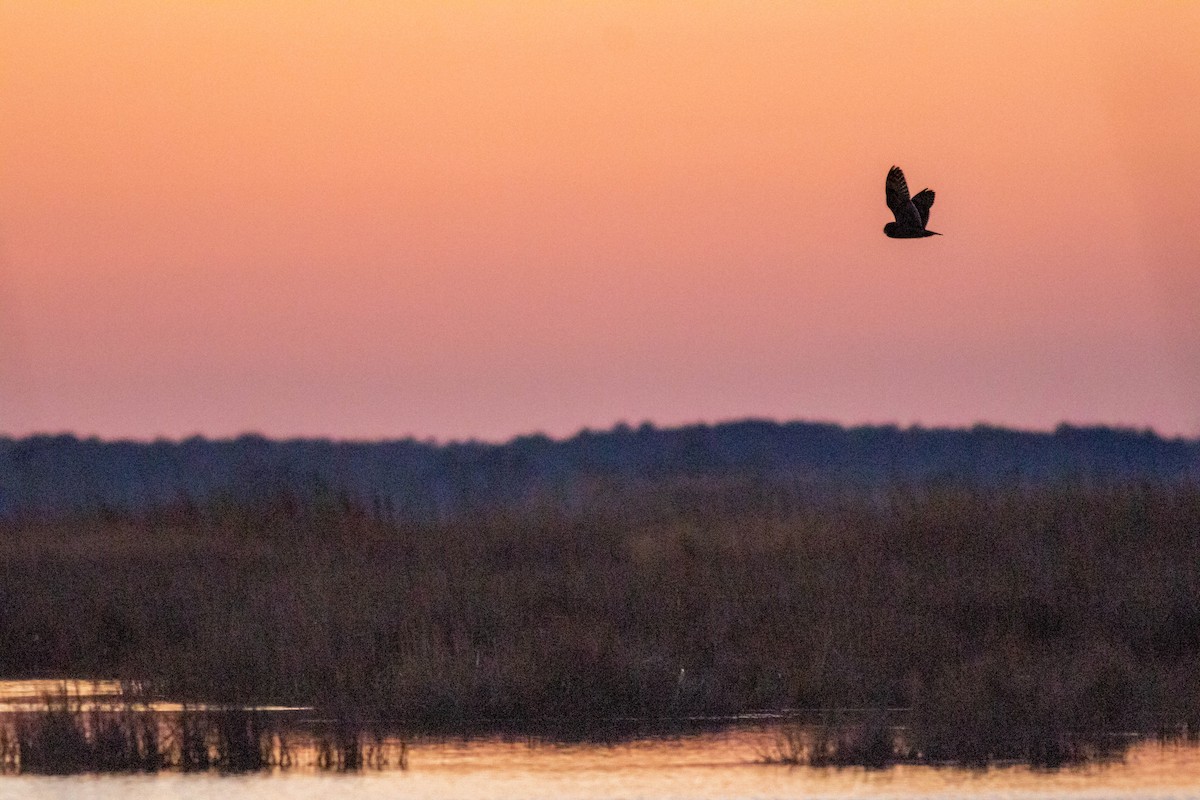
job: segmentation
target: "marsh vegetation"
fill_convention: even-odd
[[[286,488],[250,501],[179,502],[145,510],[12,515],[0,522],[0,676],[99,676],[140,681],[150,694],[192,703],[305,706],[355,732],[402,724],[416,731],[534,728],[583,737],[615,719],[671,721],[780,709],[904,708],[904,747],[930,763],[975,763],[1013,759],[1053,765],[1097,751],[1112,734],[1150,735],[1200,729],[1200,486],[1186,482],[1131,482],[995,487],[949,485],[814,493],[801,482],[702,477],[658,481],[578,483],[567,504],[551,497],[428,521],[405,520],[331,490],[300,495]],[[855,744],[848,728],[814,752],[831,763],[876,759],[887,750],[878,724]],[[123,758],[132,765],[161,758],[161,749],[130,716],[121,735],[138,745]],[[65,717],[44,718],[44,735],[78,742]]]
[[[351,727],[343,720],[315,718],[303,709],[282,710],[235,706],[203,706],[156,703],[143,696],[139,687],[126,685],[118,697],[93,695],[78,682],[63,682],[58,690],[14,707],[0,704],[0,773],[45,774],[112,773],[156,773],[161,771],[243,773],[268,770],[313,769],[322,771],[345,772],[407,766],[407,743],[403,738]]]

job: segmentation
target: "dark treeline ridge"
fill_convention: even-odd
[[[1005,485],[1073,480],[1171,479],[1200,476],[1200,441],[1162,438],[1149,431],[1061,426],[1052,433],[1024,432],[986,426],[963,429],[931,429],[884,426],[846,428],[831,424],[748,421],[667,429],[621,425],[606,432],[584,431],[566,441],[528,435],[503,444],[388,441],[270,440],[253,434],[230,440],[193,439],[145,443],[77,438],[71,435],[0,438],[0,515],[107,509],[129,511],[179,502],[206,503],[220,498],[249,503],[284,487],[301,496],[332,487],[357,503],[376,504],[398,518],[441,521],[462,511],[544,502],[572,503],[580,484],[598,480],[658,482],[676,477],[737,476],[768,480],[808,481],[812,486],[883,486],[900,482]]]
[[[1200,484],[1193,480],[1078,482],[994,486],[910,485],[828,493],[798,479],[700,475],[647,481],[595,482],[579,489],[570,507],[550,500],[426,520],[403,519],[330,490],[299,496],[286,486],[248,501],[179,502],[136,513],[101,511],[8,517],[0,522],[0,676],[114,677],[147,682],[165,697],[206,702],[314,705],[340,720],[392,720],[432,728],[557,720],[568,728],[621,717],[668,719],[789,708],[908,707],[918,752],[944,760],[1032,759],[1051,743],[1082,734],[1200,729]]]

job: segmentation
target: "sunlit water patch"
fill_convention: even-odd
[[[417,741],[412,745],[407,770],[368,770],[347,776],[308,771],[268,772],[233,777],[213,773],[83,777],[16,776],[0,779],[0,793],[7,800],[40,800],[44,798],[92,798],[96,800],[146,798],[217,800],[274,797],[305,798],[469,798],[476,800],[640,798],[662,800],[805,798],[812,800],[840,798],[967,798],[976,800],[1074,798],[1081,800],[1135,800],[1140,798],[1200,800],[1200,749],[1149,743],[1133,747],[1121,762],[1048,772],[1017,766],[972,770],[903,765],[884,770],[789,767],[758,763],[770,731],[756,729],[697,734],[667,739],[645,739],[617,745],[547,745],[489,739],[460,742]]]
[[[676,800],[802,798],[817,800],[838,798],[1012,800],[1075,798],[1082,800],[1200,800],[1200,747],[1146,741],[1132,746],[1116,760],[1046,771],[1017,765],[972,769],[905,764],[878,769],[793,766],[763,763],[778,753],[783,726],[771,718],[743,719],[722,729],[633,738],[611,744],[547,742],[544,738],[387,736],[365,743],[358,767],[345,773],[321,764],[323,747],[308,711],[282,712],[286,720],[307,722],[306,730],[280,726],[267,737],[277,760],[281,735],[290,741],[292,763],[286,768],[276,761],[238,775],[213,767],[185,773],[167,767],[153,774],[121,774],[50,776],[11,773],[0,778],[0,799],[39,800],[46,798],[240,800],[244,798],[470,798],[474,800],[641,798],[648,800]],[[64,692],[92,709],[116,707],[128,697],[129,687],[112,682],[47,682],[0,683],[0,714],[19,717]],[[153,704],[156,718],[173,719],[176,704]],[[373,763],[370,748],[377,748]]]

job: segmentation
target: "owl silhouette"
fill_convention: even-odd
[[[910,198],[909,191],[903,171],[897,166],[892,166],[887,175],[885,186],[886,201],[895,218],[894,222],[887,223],[884,227],[884,233],[890,238],[919,238],[942,234],[926,229],[936,192],[927,188]]]

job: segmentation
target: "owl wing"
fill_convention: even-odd
[[[911,201],[920,215],[921,223],[923,228],[927,226],[931,208],[935,199],[935,192],[927,188],[912,197]]]
[[[906,181],[902,170],[896,166],[892,166],[888,173],[885,184],[885,191],[888,208],[893,212],[896,222],[901,226],[923,227],[920,222],[920,216],[910,197]]]

